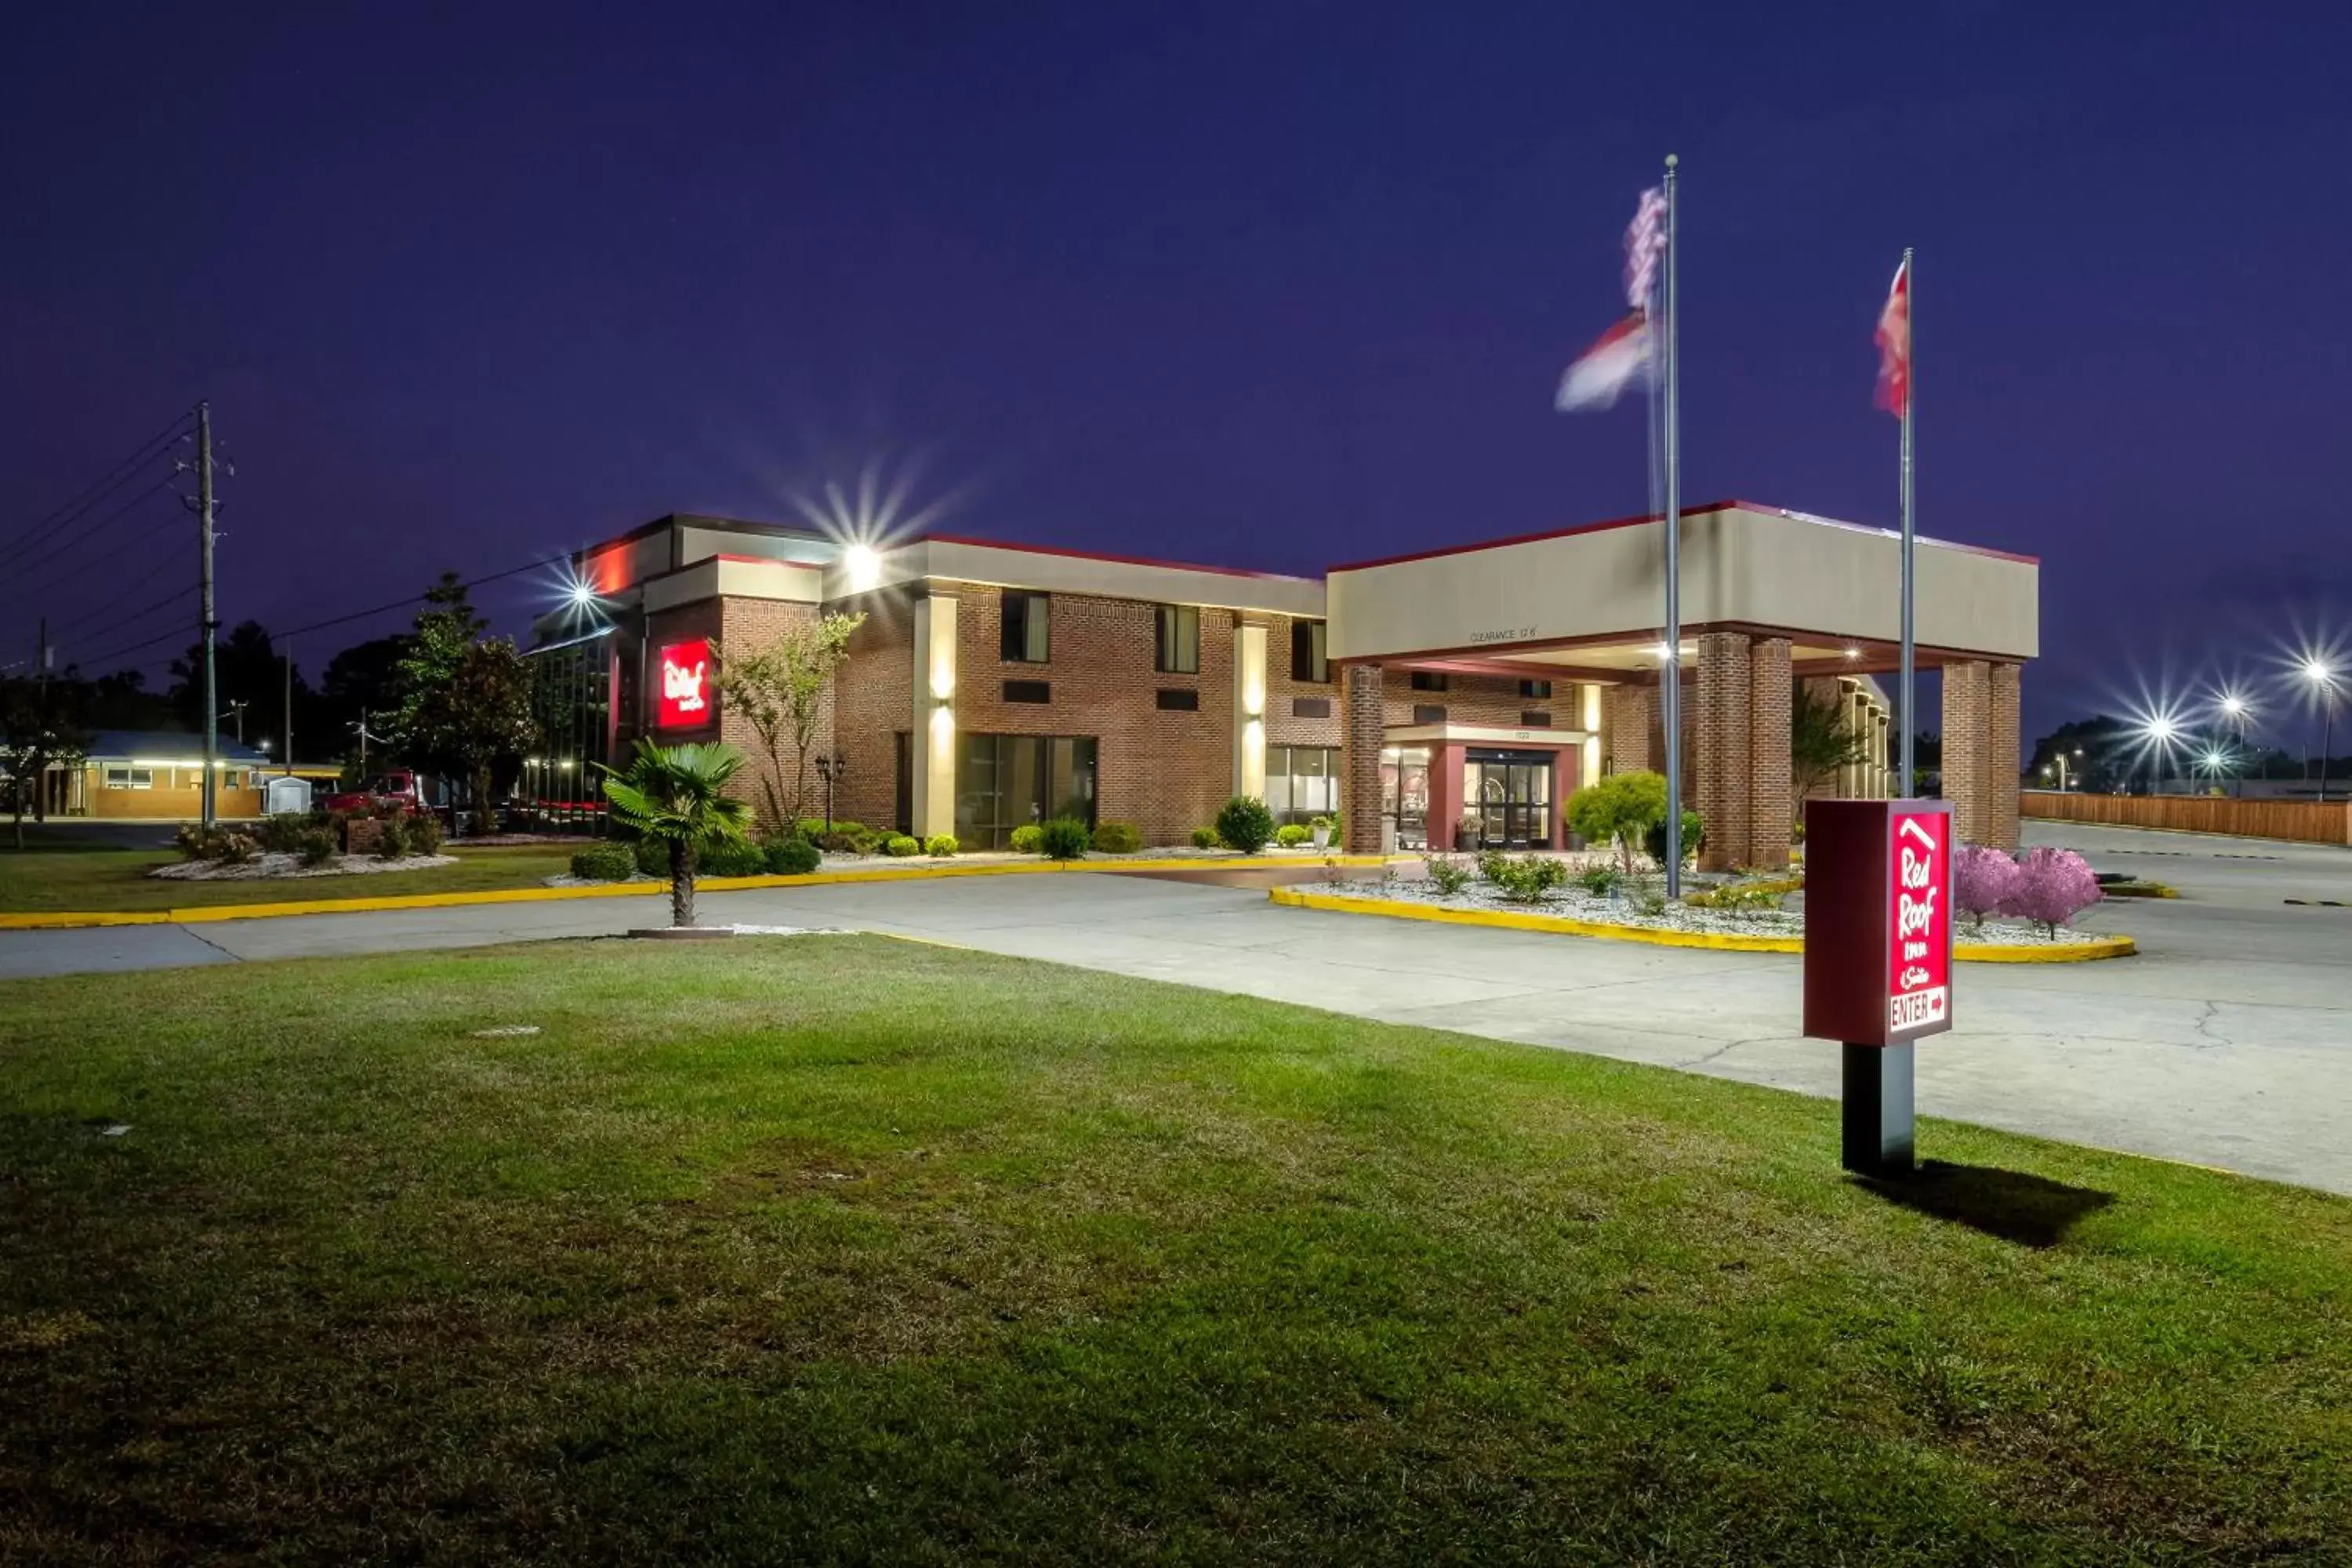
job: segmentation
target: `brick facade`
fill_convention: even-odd
[[[1750,763],[1748,848],[1743,864],[1761,870],[1785,869],[1789,864],[1794,810],[1790,736],[1794,689],[1790,639],[1761,637],[1750,646],[1749,753]]]
[[[1338,748],[1343,743],[1338,670],[1326,670],[1329,679],[1319,683],[1297,679],[1293,672],[1293,629],[1298,618],[1276,615],[1244,616],[1267,626],[1267,690],[1266,733],[1269,745],[1303,745]],[[1319,718],[1296,713],[1295,705],[1300,700],[1329,703],[1328,716]]]
[[[1343,741],[1342,745],[1344,848],[1350,853],[1377,853],[1381,849],[1382,819],[1378,807],[1381,798],[1381,756],[1385,742],[1384,688],[1383,668],[1376,664],[1350,665],[1342,674]]]
[[[1698,674],[1696,701],[1698,784],[1696,805],[1704,820],[1706,839],[1697,859],[1701,869],[1719,871],[1745,863],[1750,842],[1749,809],[1751,666],[1749,639],[1745,633],[1703,633],[1697,640]]]
[[[1962,844],[1990,844],[1994,826],[1989,809],[1986,764],[1990,754],[1990,671],[1985,661],[1952,661],[1942,669],[1943,703],[1941,774],[1943,796],[1952,803],[1953,830]]]
[[[1987,842],[2013,854],[2020,847],[2019,817],[2021,758],[2021,667],[2014,662],[1994,662],[1989,668],[1988,735],[1984,785],[1986,800]]]
[[[1605,689],[1603,702],[1603,724],[1605,752],[1610,772],[1655,771],[1664,761],[1657,747],[1661,722],[1658,709],[1659,688],[1654,680],[1630,680]]]

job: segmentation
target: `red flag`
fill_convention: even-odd
[[[1610,329],[1568,369],[1556,394],[1555,405],[1559,413],[1612,407],[1627,386],[1648,373],[1652,348],[1645,313],[1635,310]]]
[[[1911,343],[1908,258],[1899,267],[1877,324],[1874,340],[1882,356],[1876,392],[1876,405],[1901,417],[1908,411],[1911,378]]]

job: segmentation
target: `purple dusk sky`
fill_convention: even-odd
[[[291,626],[569,548],[672,509],[786,518],[789,495],[884,464],[961,532],[1287,570],[1636,512],[1648,505],[1639,409],[1568,419],[1549,406],[1559,371],[1618,310],[1619,234],[1666,151],[1683,157],[1686,498],[1738,496],[1877,524],[1895,520],[1895,425],[1871,406],[1873,321],[1902,246],[1917,246],[1922,531],[2042,557],[2044,658],[2028,672],[2028,733],[2158,686],[2270,672],[2291,634],[2352,633],[2347,410],[2352,28],[2341,5],[1951,4],[1901,6],[785,5],[34,7],[13,18],[0,72],[0,536],[37,519],[202,395],[236,463],[220,556],[223,616]],[[28,647],[40,612],[77,658],[162,544],[192,549],[162,496],[109,526],[54,587],[0,563],[0,636]],[[398,613],[322,635],[301,662],[405,622]],[[519,626],[528,593],[483,596]]]

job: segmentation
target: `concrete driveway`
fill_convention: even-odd
[[[2181,901],[2111,901],[2084,922],[2139,938],[2142,958],[2082,965],[1963,967],[1958,979],[1954,1031],[1920,1047],[1920,1104],[1927,1114],[2211,1165],[2352,1193],[2352,909],[2286,905],[2285,898],[2352,900],[2352,851],[2036,823],[2028,839],[2082,847],[2096,865],[2172,882]],[[1800,959],[1706,952],[1273,908],[1260,889],[1137,876],[970,878],[704,896],[705,919],[875,930],[1405,1022],[1636,1060],[1825,1096],[1838,1089],[1837,1047],[1798,1037]],[[450,946],[614,932],[661,918],[658,901],[630,899],[79,931],[0,933],[0,976]]]

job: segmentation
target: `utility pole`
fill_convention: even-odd
[[[46,694],[49,675],[50,661],[47,618],[45,615],[39,619],[35,656],[36,677],[41,691]]]
[[[290,638],[282,643],[284,671],[282,732],[283,754],[281,758],[288,777],[293,776],[293,689]]]
[[[218,703],[215,664],[215,531],[214,458],[208,402],[199,402],[196,411],[198,497],[196,502],[200,536],[201,628],[203,657],[203,700],[205,717],[204,734],[201,819],[206,828],[215,826],[217,800]]]

